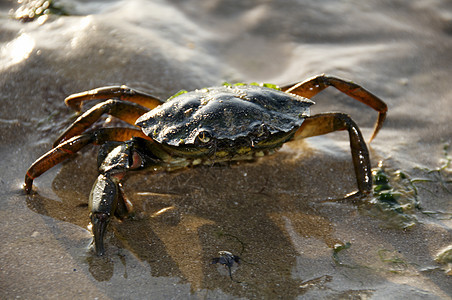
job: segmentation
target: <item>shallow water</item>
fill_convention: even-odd
[[[10,2],[0,4],[0,89],[1,191],[0,298],[154,298],[343,298],[384,299],[397,298],[448,299],[452,294],[452,286],[448,264],[434,261],[437,253],[452,244],[452,204],[450,167],[441,171],[442,177],[431,171],[445,162],[444,146],[451,143],[452,132],[450,124],[452,90],[449,83],[452,39],[452,5],[446,1],[322,1],[286,1],[282,3],[267,1],[230,2],[224,1],[82,1],[66,3],[70,16],[51,16],[44,22],[21,23],[10,18],[7,11],[15,5]],[[129,176],[125,188],[136,209],[136,219],[112,223],[107,239],[107,256],[97,259],[88,249],[91,240],[86,203],[96,172],[94,146],[35,180],[35,194],[26,197],[21,188],[26,170],[33,161],[49,149],[53,141],[75,116],[61,101],[69,94],[104,85],[125,84],[165,98],[182,89],[188,90],[221,83],[262,81],[283,84],[305,79],[320,73],[332,74],[358,82],[386,101],[389,107],[388,121],[370,147],[373,165],[381,161],[388,170],[402,170],[414,178],[428,178],[432,182],[416,182],[421,209],[413,210],[418,223],[409,229],[389,227],[388,216],[364,205],[326,201],[340,197],[356,189],[346,133],[337,133],[285,145],[276,155],[254,162],[225,167],[204,167],[169,174],[145,172]],[[327,90],[314,98],[317,103],[313,112],[340,111],[350,113],[368,138],[377,113],[333,90]],[[234,267],[231,280],[226,269],[210,263],[220,250],[230,251],[242,258],[242,264]],[[334,248],[349,242],[351,247],[335,253]]]

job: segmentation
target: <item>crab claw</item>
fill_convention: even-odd
[[[94,237],[94,239],[95,251],[97,255],[101,256],[105,253],[104,242],[103,242],[106,230],[107,227],[110,219],[109,215],[105,213],[92,213],[91,216],[92,229]]]
[[[103,255],[105,251],[103,242],[106,230],[111,217],[115,212],[118,202],[119,186],[118,188],[119,179],[108,174],[100,174],[94,184],[89,199],[90,218],[92,223],[92,230],[94,237],[95,253],[100,256]]]

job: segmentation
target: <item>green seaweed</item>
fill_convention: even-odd
[[[440,215],[444,219],[452,219],[452,213],[448,212],[432,211],[426,211],[421,208],[419,192],[421,190],[428,192],[434,197],[438,197],[438,189],[431,185],[440,186],[445,193],[452,194],[450,186],[452,180],[450,176],[451,172],[451,163],[452,159],[449,155],[449,148],[450,144],[446,143],[443,147],[443,156],[439,167],[433,169],[416,167],[422,174],[420,178],[412,178],[407,172],[400,170],[394,171],[388,168],[384,167],[381,161],[378,166],[372,170],[374,183],[373,190],[373,198],[369,201],[373,206],[369,211],[370,214],[384,220],[389,227],[398,227],[404,229],[411,227],[417,223],[417,219],[414,213],[415,209],[426,215]]]
[[[281,90],[277,85],[268,83],[261,83],[253,82],[248,84],[246,83],[236,83],[232,84],[228,82],[223,82],[223,86],[231,87],[238,86],[244,86],[248,85],[264,87],[273,89],[277,90]],[[168,101],[178,96],[189,92],[186,90],[181,90],[179,91],[167,99],[167,101]],[[204,88],[200,90],[203,90],[208,91],[208,88]]]
[[[338,265],[352,267],[341,262],[341,261],[338,254],[342,251],[350,248],[351,247],[351,243],[349,242],[343,243],[345,244],[338,243],[334,245],[333,250],[332,258],[334,262]]]
[[[418,192],[410,177],[407,173],[400,170],[392,171],[384,167],[381,161],[377,167],[372,170],[374,184],[373,187],[373,197],[370,201],[372,207],[369,211],[370,214],[383,220],[388,227],[393,227],[405,229],[414,226],[417,222],[417,218],[413,213],[415,209],[420,209],[420,204],[418,198]]]
[[[167,101],[168,101],[178,96],[189,92],[186,90],[179,90],[178,92],[168,98]]]
[[[278,85],[273,84],[269,83],[260,83],[256,82],[248,83],[240,83],[242,82],[232,84],[228,82],[223,82],[223,86],[233,87],[234,86],[244,86],[248,85],[264,87],[277,90],[281,90]]]

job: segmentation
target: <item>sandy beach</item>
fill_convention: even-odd
[[[57,1],[68,15],[48,15],[26,23],[11,17],[19,5],[12,1],[0,2],[0,167],[0,240],[0,298],[5,299],[348,299],[452,299],[452,176],[451,172],[452,112],[452,5],[448,0],[345,1],[210,1],[143,0],[95,1]],[[98,147],[92,145],[35,179],[32,195],[26,195],[22,187],[27,168],[51,147],[52,143],[77,115],[62,102],[68,95],[97,87],[123,84],[165,99],[182,89],[190,90],[232,82],[263,82],[284,85],[325,73],[356,82],[383,99],[389,107],[386,123],[369,147],[372,166],[387,173],[399,206],[390,208],[370,196],[361,203],[333,201],[357,189],[347,133],[339,132],[285,144],[277,154],[254,161],[225,166],[205,166],[171,173],[146,171],[128,175],[124,188],[135,209],[135,218],[111,222],[106,239],[107,255],[98,257],[92,252],[87,203],[91,187],[97,176],[96,160]],[[368,140],[378,113],[330,87],[313,98],[312,114],[335,111],[349,113]],[[232,269],[232,281],[225,266],[210,263],[219,251],[230,251],[242,259]]]

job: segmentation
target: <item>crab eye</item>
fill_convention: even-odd
[[[200,131],[197,136],[197,138],[200,142],[205,144],[206,143],[210,142],[211,140],[211,134],[207,131]]]

